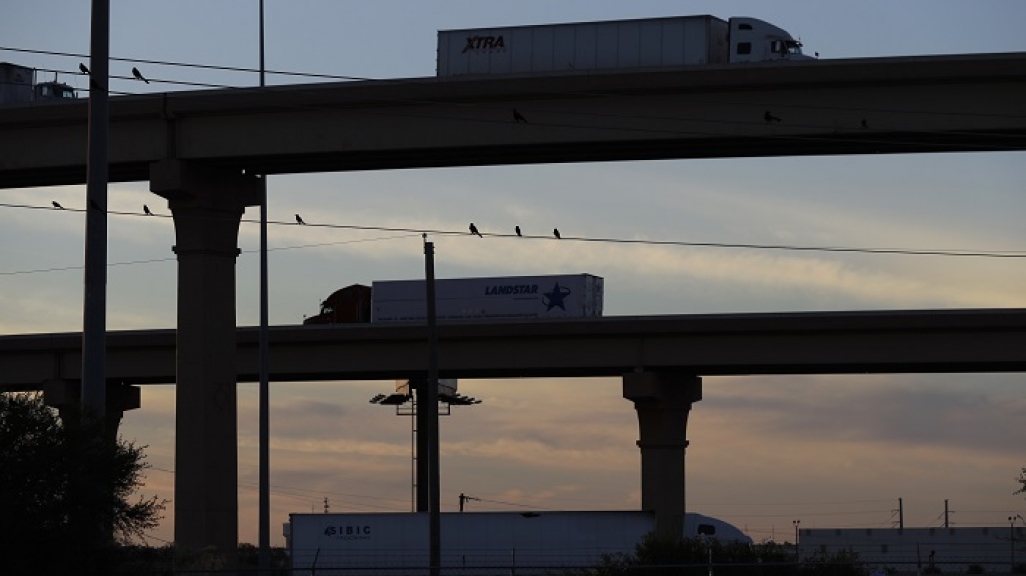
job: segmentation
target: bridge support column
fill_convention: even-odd
[[[655,513],[656,537],[678,539],[683,536],[686,507],[685,474],[686,427],[688,415],[693,403],[702,399],[701,378],[684,374],[643,372],[627,374],[623,378],[623,396],[634,403],[639,421],[640,439],[637,443],[641,451],[641,509]]]
[[[176,545],[186,550],[213,549],[231,566],[234,562],[238,540],[236,359],[236,331],[235,280],[239,224],[246,207],[260,204],[259,181],[256,177],[202,167],[170,159],[151,165],[151,191],[167,199],[174,219],[178,265],[178,295],[176,379],[176,467],[174,501]]]

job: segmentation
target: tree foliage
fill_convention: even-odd
[[[1016,480],[1021,487],[1012,494],[1026,494],[1026,467],[1023,467],[1019,475]]]
[[[44,572],[70,567],[81,569],[103,566],[116,545],[129,543],[157,525],[166,503],[154,497],[132,497],[143,481],[143,472],[147,467],[141,447],[120,439],[113,441],[106,440],[104,423],[96,419],[84,420],[72,414],[64,424],[53,410],[44,405],[40,395],[1,393],[0,398],[0,549],[6,566],[13,565]]]

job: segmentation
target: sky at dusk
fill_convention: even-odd
[[[1023,252],[1026,248],[1026,156],[1020,151],[958,154],[693,160],[410,170],[276,176],[269,179],[269,219],[380,227],[463,231],[472,220],[484,232],[544,234],[556,226],[567,236],[755,244]],[[891,527],[903,497],[906,526],[940,526],[946,498],[954,526],[1001,526],[1012,513],[1026,514],[1014,477],[1026,463],[1026,374],[722,377],[704,378],[704,399],[694,407],[688,425],[687,496],[689,510],[729,520],[757,540],[792,537],[792,519],[810,527]],[[1026,51],[1026,3],[1017,1],[865,0],[860,2],[742,1],[416,1],[266,0],[266,53],[268,70],[368,78],[433,77],[438,29],[700,14],[757,17],[785,28],[823,59]],[[563,242],[445,235],[435,237],[437,277],[592,273],[605,279],[605,316],[629,315],[838,310],[1026,307],[1026,259],[854,254]],[[637,420],[617,378],[460,381],[459,391],[485,401],[441,419],[442,510],[456,510],[460,492],[480,498],[470,510],[626,510],[641,505]],[[272,543],[283,544],[280,527],[290,512],[321,511],[326,497],[333,513],[411,510],[411,420],[367,400],[395,386],[390,382],[271,383]],[[0,334],[81,331],[84,217],[78,212],[1,208],[0,218]],[[333,290],[350,284],[423,277],[423,250],[420,235],[277,225],[269,227],[271,325],[300,324]],[[111,53],[113,57],[254,69],[259,65],[257,0],[111,0]],[[171,219],[109,216],[108,329],[174,328],[177,272]],[[32,66],[82,89],[87,82],[73,71],[88,58],[11,50],[86,54],[89,47],[89,2],[4,0],[0,13],[0,60]],[[122,437],[148,447],[145,494],[173,498],[174,386],[148,386],[142,392],[142,409],[125,414]],[[240,541],[257,540],[257,385],[239,385]],[[152,84],[113,78],[111,90],[129,93],[192,90],[196,85],[255,86],[256,73],[138,64]],[[237,272],[237,324],[258,324],[258,228],[242,224]],[[0,204],[83,206],[84,185],[38,189],[0,189]],[[141,182],[110,185],[110,211],[168,213],[166,203]],[[172,538],[171,504],[151,543]],[[269,85],[318,81],[270,73]],[[130,77],[131,63],[114,61],[110,74]]]

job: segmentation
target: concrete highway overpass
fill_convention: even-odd
[[[655,512],[657,532],[669,536],[682,533],[687,419],[693,403],[702,399],[702,375],[939,372],[1026,372],[1026,309],[1002,310],[941,310],[620,317],[554,321],[445,324],[439,327],[439,364],[441,376],[460,378],[603,376],[622,377],[624,397],[633,402],[638,415],[641,462],[641,508]],[[424,378],[428,355],[426,326],[357,324],[329,326],[277,326],[271,330],[270,380],[277,383],[289,381]],[[81,334],[0,336],[0,390],[37,389],[45,384],[48,394],[72,398],[81,369]],[[138,389],[124,385],[176,382],[178,341],[175,330],[111,332],[108,337],[109,401],[137,401]],[[257,380],[257,329],[246,328],[237,330],[235,381]],[[235,477],[235,459],[207,459],[202,470],[182,481],[203,483]],[[217,490],[175,485],[177,490],[221,494],[221,505],[231,500],[234,485]],[[175,439],[196,434],[200,427],[181,425]],[[233,506],[217,509],[226,523],[238,514]],[[178,409],[179,422],[193,418],[193,413]],[[219,387],[207,386],[203,391],[217,397]],[[224,527],[222,536],[230,540],[234,533]]]
[[[456,166],[682,158],[1026,150],[1026,52],[953,56],[877,58],[701,66],[666,71],[588,72],[522,77],[500,76],[453,79],[425,78],[334,83],[112,97],[110,104],[110,175],[112,182],[149,180],[152,163],[172,159],[268,174]],[[87,100],[75,103],[0,107],[0,187],[72,184],[85,182]],[[514,122],[514,108],[529,120],[527,124]],[[766,112],[781,121],[766,121]]]
[[[634,372],[673,372],[699,376],[777,374],[817,374],[1007,372],[1026,371],[1026,309],[971,309],[892,311],[776,313],[615,317],[554,321],[443,324],[439,326],[439,363],[441,376],[462,379],[485,378],[619,376]],[[311,326],[277,326],[270,329],[270,378],[273,382],[306,381],[387,380],[425,377],[428,335],[424,326],[352,324]],[[49,380],[78,380],[81,372],[81,333],[0,336],[0,390],[34,390]],[[176,382],[176,330],[110,331],[107,342],[109,381],[120,384],[172,384]],[[237,382],[257,381],[257,328],[240,328],[237,333]]]

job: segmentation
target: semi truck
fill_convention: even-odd
[[[632,554],[640,541],[655,528],[654,513],[641,511],[542,511],[538,512],[476,512],[440,514],[441,575],[464,575],[555,574],[598,566],[604,554]],[[429,560],[429,515],[425,513],[293,513],[282,527],[296,576],[318,574],[427,576]],[[685,536],[751,543],[751,539],[737,528],[721,520],[689,512],[685,517]]]
[[[440,321],[483,320],[518,320],[552,318],[573,318],[601,316],[603,309],[603,277],[586,274],[439,279],[435,281],[436,318]],[[424,323],[426,319],[426,288],[424,280],[374,281],[371,286],[356,284],[338,290],[322,302],[319,314],[305,319],[303,324],[331,324],[364,322],[379,323]]]
[[[585,70],[601,70],[775,61],[796,61],[814,59],[803,54],[801,42],[779,27],[756,18],[734,17],[725,20],[709,15],[505,27],[444,30],[438,32],[437,77],[498,74],[528,74]]]
[[[49,101],[64,101],[76,98],[76,92],[74,88],[57,80],[40,82],[36,83],[36,69],[6,62],[0,62],[0,105]]]

